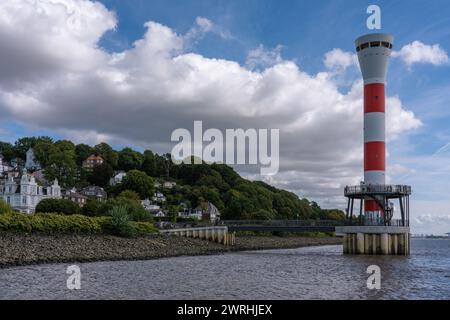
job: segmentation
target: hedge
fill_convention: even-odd
[[[32,215],[28,215],[21,213],[14,212],[0,215],[0,231],[5,231],[23,233],[63,234],[108,234],[109,226],[111,219],[110,217],[89,217],[81,215],[66,215],[54,213],[37,213]],[[159,232],[151,223],[141,222],[130,222],[130,224],[136,232],[136,235],[143,235]]]

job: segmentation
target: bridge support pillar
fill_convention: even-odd
[[[403,255],[405,256],[410,254],[409,244],[410,240],[409,227],[377,226],[349,226],[345,227],[336,227],[336,236],[343,236],[343,253],[346,254],[384,255]]]

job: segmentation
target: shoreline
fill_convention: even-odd
[[[21,266],[60,263],[79,263],[109,261],[124,261],[151,260],[165,258],[187,256],[214,255],[233,252],[284,249],[291,249],[311,246],[338,245],[342,243],[342,239],[335,237],[312,237],[288,236],[284,237],[268,236],[236,236],[236,246],[227,246],[203,240],[171,236],[163,236],[159,235],[129,239],[103,235],[51,235],[29,234],[0,233],[0,269]]]

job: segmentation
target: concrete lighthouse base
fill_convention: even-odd
[[[379,226],[345,226],[341,227],[336,227],[336,236],[344,236],[343,247],[343,254],[349,254],[383,255],[403,255],[405,256],[410,254],[410,231],[409,227]]]

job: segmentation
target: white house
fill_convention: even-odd
[[[166,198],[161,192],[157,192],[155,193],[154,194],[154,195],[152,199],[154,202],[161,203],[166,202]]]
[[[24,171],[20,179],[16,179],[12,176],[10,176],[5,180],[3,184],[0,184],[0,197],[2,197],[6,203],[10,204],[12,208],[21,212],[28,214],[34,213],[36,206],[41,200],[49,198],[54,198],[58,199],[61,198],[61,189],[56,178],[51,186],[44,187],[38,185],[34,177],[25,171]]]
[[[2,175],[4,173],[8,172],[13,169],[12,168],[7,161],[6,162],[2,154],[0,154],[0,175]]]
[[[30,147],[26,153],[26,157],[25,168],[28,170],[34,171],[42,169],[40,163],[36,160],[34,152],[35,151],[31,148]]]
[[[112,186],[114,186],[118,184],[122,183],[123,178],[126,177],[127,173],[124,171],[117,171],[111,179],[110,178],[109,184]]]
[[[200,215],[202,220],[207,220],[212,222],[213,223],[219,220],[220,220],[220,213],[216,206],[210,202],[202,202],[194,211],[196,215]]]
[[[171,189],[177,185],[176,182],[169,181],[165,181],[163,184],[163,188],[170,189]]]

